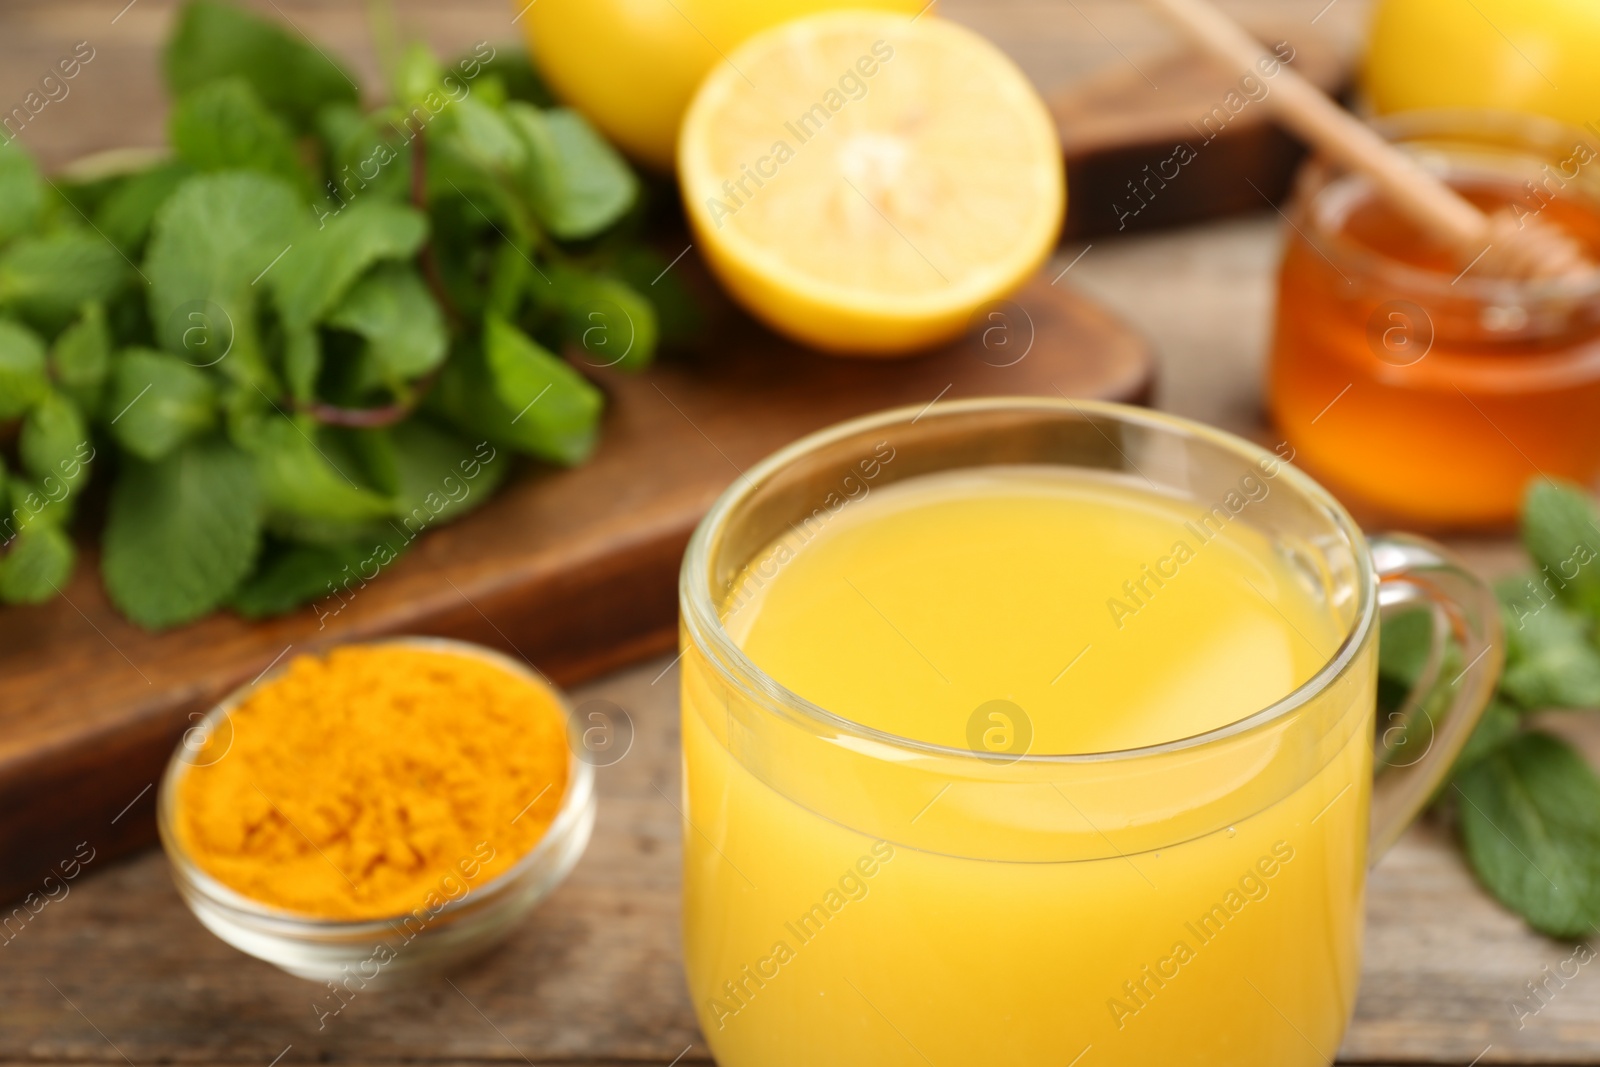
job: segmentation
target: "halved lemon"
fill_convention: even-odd
[[[853,10],[805,17],[753,36],[713,69],[690,103],[678,146],[680,184],[698,245],[727,289],[755,316],[804,344],[843,354],[887,356],[917,351],[962,334],[979,307],[1016,289],[1038,269],[1056,243],[1066,201],[1061,147],[1049,112],[1021,71],[995,47],[971,31],[942,19]]]

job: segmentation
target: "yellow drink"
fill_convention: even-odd
[[[754,561],[723,610],[726,631],[764,672],[787,688],[843,717],[893,734],[954,747],[967,747],[970,715],[991,700],[1011,701],[1032,720],[1034,753],[1103,753],[1158,744],[1222,727],[1274,702],[1308,679],[1331,657],[1342,635],[1330,608],[1313,598],[1303,576],[1288,569],[1264,536],[1232,517],[1199,522],[1195,506],[1108,479],[1042,468],[979,469],[905,481],[877,491],[861,506],[846,508],[809,544],[797,530]],[[775,581],[761,578],[761,563],[786,557]],[[1258,476],[1251,493],[1269,493],[1271,483]]]
[[[1281,489],[1265,462],[1213,501],[1155,492],[1141,480],[1058,467],[988,467],[919,476],[857,493],[776,539],[731,581],[721,608],[723,628],[761,675],[816,707],[809,715],[783,712],[784,692],[734,684],[690,634],[684,659],[685,947],[689,987],[712,1050],[723,1067],[1104,1064],[1294,1067],[1332,1061],[1352,1006],[1358,971],[1371,766],[1374,645],[1366,639],[1347,668],[1292,708],[1242,724],[1310,680],[1339,653],[1353,610],[1302,544],[1266,534],[1253,519]],[[1222,729],[1204,744],[1169,744]]]

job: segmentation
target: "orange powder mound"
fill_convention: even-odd
[[[177,784],[175,830],[198,867],[243,896],[293,912],[328,919],[388,918],[409,912],[443,893],[440,884],[482,886],[536,846],[558,812],[567,785],[569,752],[564,714],[553,695],[540,686],[491,663],[465,656],[392,644],[339,648],[324,658],[298,657],[279,678],[256,691],[231,714],[231,730],[220,726]]]

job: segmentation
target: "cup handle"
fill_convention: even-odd
[[[1371,537],[1370,546],[1377,576],[1379,612],[1385,617],[1416,606],[1430,609],[1434,620],[1434,638],[1429,658],[1415,686],[1399,708],[1387,714],[1377,728],[1368,861],[1375,865],[1440,788],[1495,692],[1505,654],[1500,608],[1492,589],[1441,545],[1412,535],[1394,534]],[[1447,683],[1448,700],[1439,708],[1440,677],[1450,639],[1460,648],[1464,665]]]

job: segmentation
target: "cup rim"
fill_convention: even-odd
[[[1102,763],[1162,756],[1219,743],[1277,722],[1324,691],[1353,665],[1377,618],[1376,573],[1367,539],[1349,513],[1329,492],[1293,464],[1239,436],[1178,416],[1114,402],[1043,397],[1013,396],[950,400],[934,406],[893,408],[842,422],[800,438],[752,466],[720,495],[692,535],[680,573],[680,606],[690,641],[703,642],[714,655],[707,656],[723,679],[768,712],[797,717],[802,723],[918,757],[953,759],[981,767],[996,762],[989,754],[902,736],[857,722],[811,702],[770,677],[728,635],[710,592],[709,554],[711,542],[747,498],[769,478],[806,455],[853,436],[928,418],[974,413],[1034,410],[1071,414],[1085,420],[1095,416],[1160,431],[1201,438],[1252,463],[1269,458],[1295,490],[1322,508],[1348,542],[1356,566],[1357,604],[1354,619],[1336,651],[1311,677],[1270,705],[1214,729],[1153,745],[1088,753],[1028,753],[1006,757],[1006,766],[1051,766]]]
[[[535,846],[504,871],[460,897],[446,902],[429,920],[442,930],[450,917],[477,909],[515,888],[573,833],[582,821],[594,789],[594,766],[578,757],[573,743],[574,713],[565,693],[532,667],[497,650],[470,642],[434,636],[399,635],[385,638],[338,643],[315,650],[310,654],[325,655],[337,648],[394,645],[473,658],[498,666],[548,692],[562,715],[568,734],[568,780],[556,817]],[[181,738],[162,773],[157,802],[157,825],[164,852],[182,878],[214,904],[252,920],[312,935],[361,935],[393,930],[394,924],[412,916],[410,911],[373,918],[353,919],[325,918],[270,905],[242,894],[204,870],[188,852],[175,828],[177,784],[193,765],[184,760],[185,746]],[[204,729],[230,713],[258,689],[278,679],[291,665],[286,661],[233,690],[216,703],[192,729]]]

